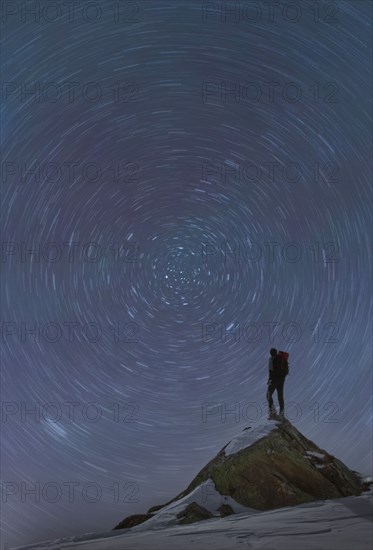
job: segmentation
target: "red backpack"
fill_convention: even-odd
[[[288,363],[289,353],[282,351],[278,351],[278,352],[273,361],[273,368],[275,373],[280,376],[285,377],[289,374],[289,365]]]

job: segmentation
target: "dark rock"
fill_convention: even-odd
[[[178,515],[177,513],[177,518],[180,519],[179,524],[189,524],[208,519],[214,517],[212,513],[197,503],[193,501],[182,511]]]
[[[373,483],[373,481],[365,481],[362,483],[363,491],[369,491]]]
[[[219,512],[221,517],[224,517],[235,514],[231,506],[227,504],[222,504],[218,509]]]
[[[153,514],[136,514],[127,517],[116,526],[113,530],[118,529],[127,529],[133,527],[142,523],[153,517]]]
[[[150,508],[149,509],[147,512],[147,514],[152,514],[157,511],[166,506],[168,504],[163,504],[165,505],[157,505]]]

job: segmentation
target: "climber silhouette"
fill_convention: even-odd
[[[269,409],[269,415],[278,414],[274,406],[272,396],[275,390],[277,390],[277,393],[280,410],[280,416],[284,416],[284,399],[283,392],[285,379],[287,374],[286,369],[283,373],[281,366],[282,362],[282,358],[278,353],[276,348],[270,348],[270,356],[268,366],[269,374],[267,394],[267,398]]]

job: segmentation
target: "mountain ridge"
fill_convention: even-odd
[[[247,427],[224,446],[197,474],[185,489],[165,504],[153,506],[145,513],[127,516],[112,529],[147,529],[162,528],[168,525],[177,525],[207,520],[212,517],[222,517],[226,515],[248,511],[253,513],[320,500],[360,495],[365,489],[362,477],[359,473],[350,469],[341,461],[306,437],[287,420],[275,416]]]

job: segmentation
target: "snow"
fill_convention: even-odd
[[[264,419],[254,426],[247,429],[236,437],[230,441],[224,449],[225,456],[228,456],[236,453],[243,449],[248,447],[260,439],[267,435],[281,423],[278,421]]]
[[[252,550],[321,550],[350,550],[354,548],[361,550],[371,550],[372,535],[372,490],[357,497],[348,497],[332,500],[320,501],[253,514],[248,512],[224,518],[214,518],[189,525],[173,526],[155,531],[135,529],[96,534],[94,539],[92,534],[25,546],[21,550],[187,550],[204,550],[209,547],[215,550],[241,550],[246,547]]]
[[[162,508],[154,514],[155,515],[144,523],[132,528],[133,531],[142,531],[150,529],[161,529],[167,526],[173,525],[177,525],[179,521],[177,514],[182,511],[192,502],[196,502],[216,516],[221,517],[218,508],[223,504],[229,504],[235,513],[249,512],[252,513],[258,513],[257,510],[248,508],[241,505],[229,496],[220,495],[216,489],[213,481],[208,479],[184,497]]]
[[[325,455],[317,452],[311,451],[305,451],[305,454],[308,455],[307,458],[312,457],[310,456],[316,457],[320,459],[325,459]]]

